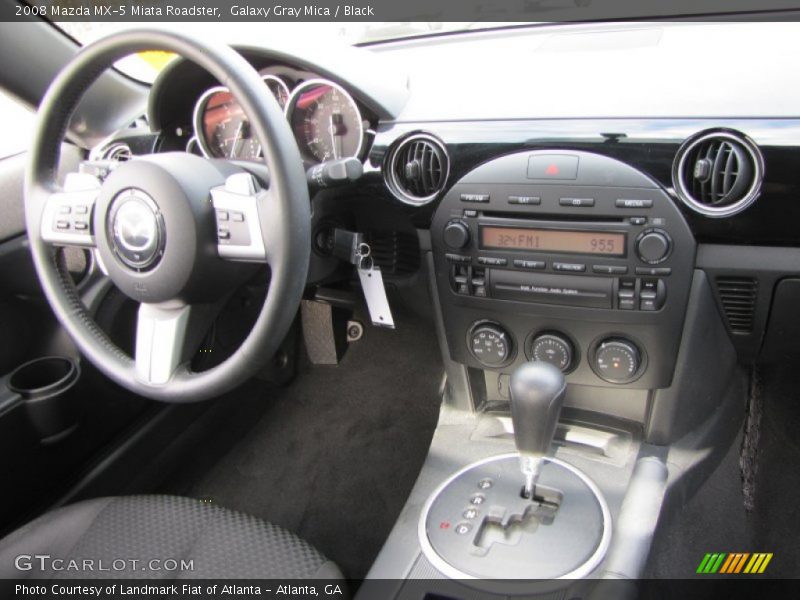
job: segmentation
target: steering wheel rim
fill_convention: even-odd
[[[39,119],[30,153],[25,183],[25,207],[27,228],[34,264],[45,295],[57,317],[85,357],[113,381],[138,394],[157,400],[180,403],[200,401],[217,396],[237,386],[255,373],[273,356],[292,323],[304,290],[310,255],[310,204],[302,160],[290,129],[278,105],[253,67],[230,47],[156,29],[134,29],[105,38],[83,48],[52,82],[39,108]],[[127,55],[146,50],[162,50],[176,53],[204,68],[231,91],[248,116],[254,132],[261,143],[269,174],[269,194],[261,201],[270,203],[269,210],[259,207],[259,226],[269,240],[270,285],[263,305],[251,332],[237,350],[222,363],[206,371],[193,373],[184,361],[175,368],[167,381],[154,383],[144,380],[138,375],[136,360],[117,347],[97,325],[81,301],[74,284],[57,259],[57,247],[42,237],[43,219],[51,198],[59,192],[56,179],[61,144],[71,116],[83,93],[102,72]]]

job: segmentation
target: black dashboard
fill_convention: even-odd
[[[363,162],[363,175],[355,182],[316,191],[312,198],[314,248],[309,285],[329,285],[351,278],[351,270],[329,254],[330,231],[339,227],[363,232],[376,250],[375,259],[391,285],[401,286],[425,267],[424,255],[431,251],[451,359],[471,367],[501,374],[539,350],[538,338],[575,384],[655,389],[670,385],[694,269],[704,270],[741,360],[753,360],[761,349],[776,284],[800,271],[800,264],[762,260],[800,247],[800,183],[795,166],[800,158],[800,121],[787,101],[800,94],[788,77],[783,56],[797,32],[793,24],[636,24],[536,27],[384,44],[350,50],[355,60],[314,59],[268,49],[240,48],[284,108],[307,167],[350,156]],[[190,150],[211,157],[259,160],[259,145],[247,135],[246,120],[220,83],[189,62],[177,61],[158,78],[149,97],[150,151]],[[730,56],[711,70],[689,69],[676,89],[665,73],[685,63],[709,38],[726,45]],[[604,377],[597,358],[607,342],[618,343],[612,364],[630,362],[629,373]],[[501,360],[481,360],[475,345],[488,336],[502,346]],[[758,51],[735,42],[745,36],[762,44]],[[510,51],[530,58],[525,62],[506,60]],[[753,248],[762,250],[760,262],[752,261]],[[537,168],[529,167],[540,156],[549,157]]]

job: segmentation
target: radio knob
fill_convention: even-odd
[[[462,249],[466,247],[470,240],[470,231],[468,226],[463,221],[455,220],[451,220],[445,226],[443,235],[445,244],[452,249]]]
[[[571,343],[562,336],[553,334],[545,334],[537,337],[531,342],[529,354],[531,360],[546,362],[558,368],[563,372],[568,371],[573,361],[573,349]]]
[[[607,339],[598,346],[594,357],[593,366],[596,373],[607,382],[620,384],[629,382],[635,377],[641,366],[641,355],[637,346],[628,340],[620,339]]]
[[[469,335],[469,348],[473,356],[482,364],[488,367],[497,367],[506,363],[511,355],[512,349],[510,337],[502,327],[494,323],[484,322],[474,326]]]
[[[637,237],[636,244],[636,253],[640,260],[649,264],[656,264],[661,262],[666,259],[670,252],[671,248],[671,241],[668,235],[663,230],[646,230]]]

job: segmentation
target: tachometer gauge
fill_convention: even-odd
[[[287,118],[297,140],[301,153],[310,162],[321,162],[342,158],[359,156],[364,141],[364,126],[361,114],[354,100],[341,86],[326,80],[317,79],[304,82],[293,91],[286,108]]]

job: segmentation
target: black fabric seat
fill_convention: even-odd
[[[342,575],[337,566],[306,542],[284,529],[254,517],[191,498],[149,495],[93,499],[52,511],[24,526],[0,541],[0,578],[56,579],[61,578],[137,578],[160,579],[209,578],[248,578],[271,579],[297,578],[340,579]],[[36,555],[49,555],[48,559],[35,559]]]

